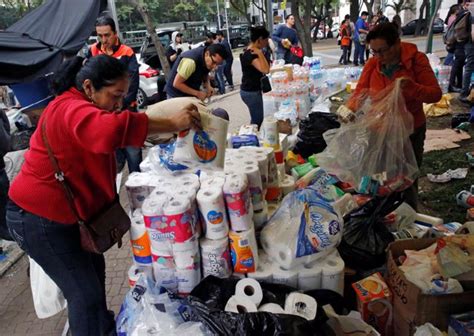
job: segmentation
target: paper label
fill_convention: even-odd
[[[193,139],[193,147],[196,154],[200,162],[206,163],[211,162],[216,158],[218,149],[216,144],[210,137],[207,132],[203,131],[195,132]]]
[[[192,216],[190,212],[189,210],[182,214],[172,215],[153,216],[149,217],[144,215],[144,219],[146,227],[157,231],[157,236],[152,238],[152,240],[160,241],[169,240],[177,242],[184,242],[190,239],[194,235],[192,221]]]

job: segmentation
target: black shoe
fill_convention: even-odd
[[[463,90],[462,89],[457,87],[451,86],[448,87],[448,92],[459,93]]]

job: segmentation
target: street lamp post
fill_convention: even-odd
[[[225,8],[224,6],[225,13],[226,29],[227,33],[227,37],[229,44],[230,42],[229,24],[229,23],[227,11],[228,8],[230,8],[230,4],[229,0],[225,0]]]
[[[219,4],[219,0],[216,0],[217,7],[217,11],[218,25],[218,30],[222,29],[221,28],[220,10]]]

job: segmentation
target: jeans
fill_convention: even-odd
[[[58,286],[63,293],[67,301],[69,322],[71,331],[73,336],[110,335],[115,335],[115,326],[112,314],[107,311],[105,291],[105,263],[104,256],[83,251],[80,242],[79,225],[67,225],[48,220],[30,213],[19,207],[10,200],[7,206],[7,224],[12,236],[18,244],[31,258],[35,260]]]
[[[224,71],[224,65],[219,65],[215,73],[215,77],[219,93],[222,94],[226,93],[225,92],[225,88]]]
[[[287,52],[287,50],[285,49],[280,50],[279,47],[276,52],[276,56],[278,60],[279,59],[284,60],[285,58],[285,56]]]
[[[345,66],[346,64],[347,66],[349,57],[348,56],[349,46],[343,46],[341,47],[342,51],[342,54],[339,60],[339,63],[343,63]]]
[[[127,161],[129,170],[130,173],[135,172],[140,172],[140,168],[139,166],[142,160],[142,152],[141,148],[126,146],[128,147],[116,149],[117,172],[121,172],[124,167],[126,161]]]
[[[250,113],[251,119],[251,124],[256,124],[260,128],[263,121],[263,100],[261,91],[247,91],[241,90],[240,93],[241,98],[248,108]]]
[[[231,60],[226,60],[224,67],[224,74],[229,86],[233,87],[234,86],[233,82],[232,67],[233,63],[233,59],[229,59]]]
[[[0,239],[9,240],[13,240],[9,232],[6,222],[6,205],[8,200],[9,182],[5,169],[1,169],[0,174]]]
[[[358,64],[363,64],[365,63],[364,59],[365,53],[365,45],[360,44],[360,42],[356,40],[354,40],[355,48],[354,54],[354,58],[353,62],[356,66]]]
[[[474,44],[473,42],[469,42],[464,45],[465,57],[466,57],[464,70],[462,87],[461,96],[466,97],[468,96],[470,92],[471,80],[471,76],[474,71]]]
[[[448,52],[448,53],[444,61],[444,65],[448,66],[452,66],[454,58],[454,53]]]
[[[419,168],[421,167],[423,159],[424,143],[426,135],[426,123],[414,130],[413,134],[410,135],[410,141],[412,145],[417,163]],[[418,179],[416,179],[412,185],[407,189],[403,193],[403,197],[404,201],[408,204],[415,210],[417,210],[418,196]]]
[[[465,62],[465,56],[464,47],[463,45],[459,45],[455,47],[454,55],[454,59],[451,70],[449,82],[449,86],[452,87],[462,87],[463,75],[463,69]]]

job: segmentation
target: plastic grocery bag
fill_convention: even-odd
[[[56,284],[33,259],[29,257],[30,265],[30,283],[32,292],[34,307],[38,318],[42,319],[50,317],[60,312],[67,307],[67,303],[62,292]]]
[[[267,255],[283,268],[290,269],[297,265],[309,263],[330,254],[338,245],[342,236],[343,224],[342,218],[338,215],[329,202],[323,200],[318,192],[310,187],[287,194],[283,200],[281,205],[267,223],[261,233],[261,243]]]
[[[341,243],[338,248],[340,254],[346,265],[358,270],[367,270],[377,268],[386,262],[386,249],[389,243],[393,241],[394,237],[389,231],[384,222],[384,217],[396,209],[402,202],[400,193],[395,193],[387,197],[381,197],[375,198],[363,205],[363,206],[344,217],[344,231]]]
[[[317,154],[317,163],[330,174],[336,175],[340,180],[353,184],[358,192],[382,195],[386,195],[394,191],[400,191],[409,187],[418,176],[418,168],[415,156],[409,138],[413,131],[413,117],[407,110],[401,89],[401,80],[396,80],[394,84],[369,98],[365,93],[360,98],[361,106],[356,113],[357,117],[354,122],[342,125],[322,153]]]

